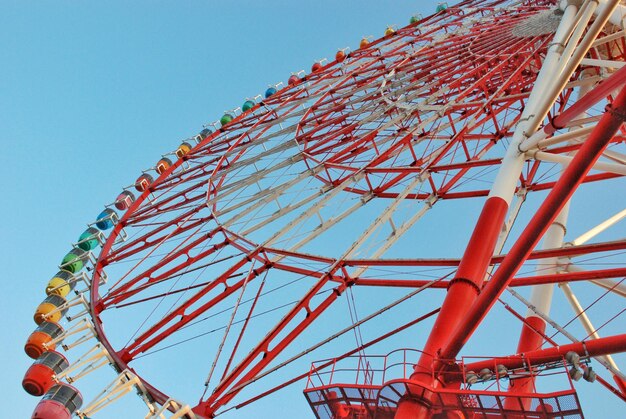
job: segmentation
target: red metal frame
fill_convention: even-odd
[[[342,63],[330,63],[293,86],[288,86],[205,139],[163,173],[124,213],[103,247],[94,272],[90,298],[96,332],[120,370],[132,366],[134,360],[170,340],[202,316],[230,302],[248,286],[259,288],[219,384],[193,410],[207,418],[228,404],[256,379],[351,287],[422,287],[432,281],[414,275],[378,279],[374,273],[359,277],[350,274],[362,268],[450,267],[432,287],[448,291],[413,378],[430,387],[440,387],[438,359],[453,359],[506,286],[521,286],[624,276],[625,268],[513,278],[519,267],[526,261],[550,257],[571,257],[625,249],[626,240],[550,250],[532,251],[546,224],[578,184],[618,178],[619,174],[586,172],[607,142],[624,142],[622,137],[614,136],[624,112],[624,92],[612,101],[612,109],[584,144],[549,149],[558,155],[578,151],[567,175],[556,182],[549,178],[542,162],[528,161],[519,180],[519,191],[551,190],[548,200],[520,239],[507,255],[492,255],[509,207],[501,197],[488,197],[462,259],[357,258],[348,252],[340,257],[290,248],[259,232],[258,240],[241,233],[237,223],[252,222],[256,203],[270,200],[283,184],[271,185],[257,195],[239,196],[240,191],[249,191],[248,179],[270,173],[292,179],[298,174],[285,171],[299,161],[321,195],[339,190],[352,198],[392,201],[401,196],[408,180],[423,175],[423,188],[406,194],[405,201],[458,200],[488,196],[484,185],[494,178],[489,172],[502,164],[501,154],[520,119],[537,74],[527,69],[539,66],[551,39],[547,34],[518,39],[509,35],[510,28],[536,12],[551,7],[553,1],[531,2],[514,11],[496,8],[507,2],[468,0],[448,12],[432,16],[354,52]],[[275,272],[299,275],[307,279],[295,303],[243,357],[235,357],[257,305],[264,275]],[[102,318],[115,309],[133,307],[175,294],[187,296],[161,318],[145,326],[126,346],[114,348],[105,334]],[[565,110],[574,89],[567,89],[552,109],[550,134],[623,82],[614,76],[581,101]],[[460,27],[465,19],[482,17],[489,13],[496,14],[490,23],[482,22],[465,34],[433,42],[435,37]],[[210,267],[219,269],[208,281],[177,283],[175,279]],[[267,143],[285,163],[255,169],[267,152],[257,151]],[[132,266],[101,290],[100,276],[132,260]],[[280,134],[284,121],[290,121],[294,137],[282,144],[267,139]],[[162,404],[168,395],[143,380],[151,396]],[[115,243],[122,230],[140,231],[123,243]],[[389,105],[403,93],[413,108]],[[500,265],[493,277],[485,282],[485,273],[491,265]],[[603,340],[597,343],[602,350],[623,348]],[[261,394],[268,394],[291,383],[291,379]],[[456,275],[450,282],[442,278],[456,269]],[[276,212],[293,202],[278,202]],[[486,182],[472,181],[485,173]],[[243,214],[234,222],[230,214]]]

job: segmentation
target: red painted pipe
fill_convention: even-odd
[[[488,199],[481,213],[460,264],[455,277],[450,283],[447,295],[424,348],[424,352],[415,368],[417,374],[426,373],[428,380],[432,376],[431,372],[433,356],[446,342],[456,323],[465,315],[465,311],[470,307],[477,297],[494,250],[508,207],[507,202],[497,196]]]
[[[542,318],[535,316],[529,316],[523,325],[517,349],[517,353],[523,353],[540,348],[543,344],[546,327],[546,322]],[[526,393],[530,393],[534,392],[535,384],[535,376],[532,376],[511,380],[508,391],[515,394]],[[518,401],[513,397],[505,399],[505,407],[514,409]],[[525,399],[520,401],[525,409],[529,409],[531,400]]]
[[[603,100],[615,90],[626,84],[626,67],[622,67],[608,78],[603,81],[597,86],[586,94],[572,106],[558,116],[549,124],[543,130],[549,135],[566,126],[572,119],[581,114],[602,100]]]
[[[533,217],[492,278],[482,291],[475,303],[461,320],[441,354],[440,358],[447,359],[454,359],[500,295],[512,280],[513,276],[527,258],[538,241],[564,205],[569,199],[580,183],[626,118],[626,88],[623,88],[592,131],[584,144],[563,173],[546,199]]]
[[[571,351],[577,353],[581,356],[598,356],[626,352],[626,334],[611,336],[579,342],[532,351],[522,354],[512,355],[504,357],[498,357],[488,360],[465,364],[466,370],[478,371],[484,368],[494,369],[494,365],[501,364],[510,369],[522,368],[528,365],[529,361],[532,365],[539,365],[560,360],[566,353]]]
[[[491,197],[486,202],[481,213],[460,264],[455,277],[450,283],[447,295],[418,362],[410,379],[438,388],[439,383],[433,383],[432,377],[433,363],[437,360],[436,355],[440,349],[446,342],[456,323],[461,321],[467,309],[476,299],[492,257],[498,237],[508,209],[507,201],[499,197]],[[411,400],[400,401],[395,415],[395,419],[423,419],[430,418],[430,409],[424,404]]]
[[[508,286],[512,287],[518,287],[549,284],[555,284],[565,282],[587,281],[596,279],[619,278],[626,276],[626,268],[613,268],[611,269],[602,269],[576,272],[558,273],[546,275],[539,275],[524,277],[515,277]],[[425,286],[432,282],[432,280],[413,280],[373,279],[358,279],[354,286],[383,287],[394,287],[417,288]],[[448,287],[451,281],[441,280],[430,285],[428,289],[443,289]]]

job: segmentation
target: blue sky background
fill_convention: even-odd
[[[320,0],[313,2],[263,1],[20,1],[0,0],[0,192],[5,201],[0,210],[0,256],[6,293],[1,310],[3,320],[0,350],[4,364],[3,409],[11,408],[11,418],[29,417],[38,400],[21,390],[21,378],[32,361],[22,351],[24,341],[35,327],[31,314],[45,296],[44,287],[73,241],[106,205],[145,168],[152,166],[163,154],[176,148],[181,140],[201,130],[203,124],[218,120],[224,111],[241,105],[246,97],[262,93],[270,83],[285,82],[292,71],[308,70],[315,59],[332,58],[338,48],[349,46],[355,50],[362,35],[382,36],[387,24],[406,25],[412,13],[433,13],[437,1],[340,1]],[[284,399],[285,406],[266,410],[268,417],[280,417],[306,408],[301,392],[298,400]],[[124,406],[120,417],[140,417],[144,409],[135,412]],[[610,406],[620,406],[622,402],[602,391]],[[232,417],[249,417],[247,413],[235,412]],[[115,417],[108,411],[98,417]],[[105,381],[114,379],[108,370]]]

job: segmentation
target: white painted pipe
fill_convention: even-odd
[[[541,151],[527,152],[528,157],[541,161],[559,163],[566,166],[573,160],[573,156],[555,154]],[[626,175],[626,165],[615,163],[611,163],[598,161],[593,165],[592,170],[598,170],[622,175]]]
[[[626,298],[626,287],[623,283],[619,283],[614,280],[606,278],[596,279],[591,280],[591,282],[620,296]],[[576,265],[570,263],[566,263],[565,272],[585,272],[585,270]],[[563,263],[560,264],[563,265]]]
[[[601,223],[584,233],[575,239],[570,243],[573,245],[581,245],[585,243],[589,240],[601,233],[626,217],[626,209],[619,212]]]
[[[572,130],[562,134],[554,136],[548,139],[537,141],[537,148],[544,149],[550,146],[564,142],[579,139],[586,139],[587,135],[594,129],[594,126],[588,126],[580,129]],[[534,134],[533,136],[529,138],[529,142],[535,138],[539,138],[538,134],[545,131],[541,130]]]
[[[622,61],[618,61],[601,59],[596,59],[586,58],[581,61],[581,65],[583,65],[599,67],[615,69],[623,67],[626,63],[626,62]]]
[[[622,29],[626,29],[626,6],[622,5],[618,5],[615,9],[611,14],[609,18],[609,22],[617,26]],[[610,3],[605,0],[599,0],[600,5],[597,9],[595,14],[599,15],[603,12],[605,8],[610,7]]]
[[[595,339],[601,338],[597,332],[591,321],[571,289],[568,283],[561,283],[557,286],[562,290],[574,312],[574,313],[590,338]],[[598,356],[616,370],[619,370],[618,366],[610,355],[606,355],[602,356]]]
[[[565,9],[558,28],[554,37],[554,41],[550,46],[538,75],[536,81],[514,133],[511,143],[508,148],[488,197],[500,197],[510,206],[518,180],[524,164],[524,154],[517,149],[524,139],[526,130],[535,131],[537,126],[529,125],[529,120],[533,118],[539,120],[543,119],[543,114],[539,119],[535,113],[537,108],[545,108],[550,106],[546,103],[552,103],[556,97],[546,97],[545,93],[553,83],[554,74],[559,74],[561,65],[560,60],[562,48],[572,31],[577,12],[577,7],[570,3]]]

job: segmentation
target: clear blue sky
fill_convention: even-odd
[[[332,58],[338,48],[349,46],[355,49],[362,35],[381,36],[387,24],[406,25],[412,14],[433,12],[437,1],[342,1],[320,0],[313,2],[271,1],[236,1],[18,1],[0,0],[0,161],[0,192],[5,201],[0,210],[0,256],[6,293],[2,307],[2,338],[0,346],[4,366],[3,409],[15,418],[28,417],[38,401],[21,390],[21,378],[32,361],[22,352],[23,343],[35,326],[32,320],[33,310],[45,296],[44,288],[69,246],[102,209],[103,205],[112,202],[122,188],[132,183],[142,169],[152,166],[163,153],[173,150],[182,139],[199,131],[203,124],[218,120],[224,111],[242,105],[244,98],[263,92],[269,83],[285,82],[292,71],[308,70],[315,59]],[[300,399],[283,401],[301,413],[305,398],[298,392]],[[611,406],[620,406],[614,397],[602,393]],[[274,411],[262,417],[282,416]],[[237,412],[231,417],[248,417]],[[106,412],[98,417],[113,417]]]

